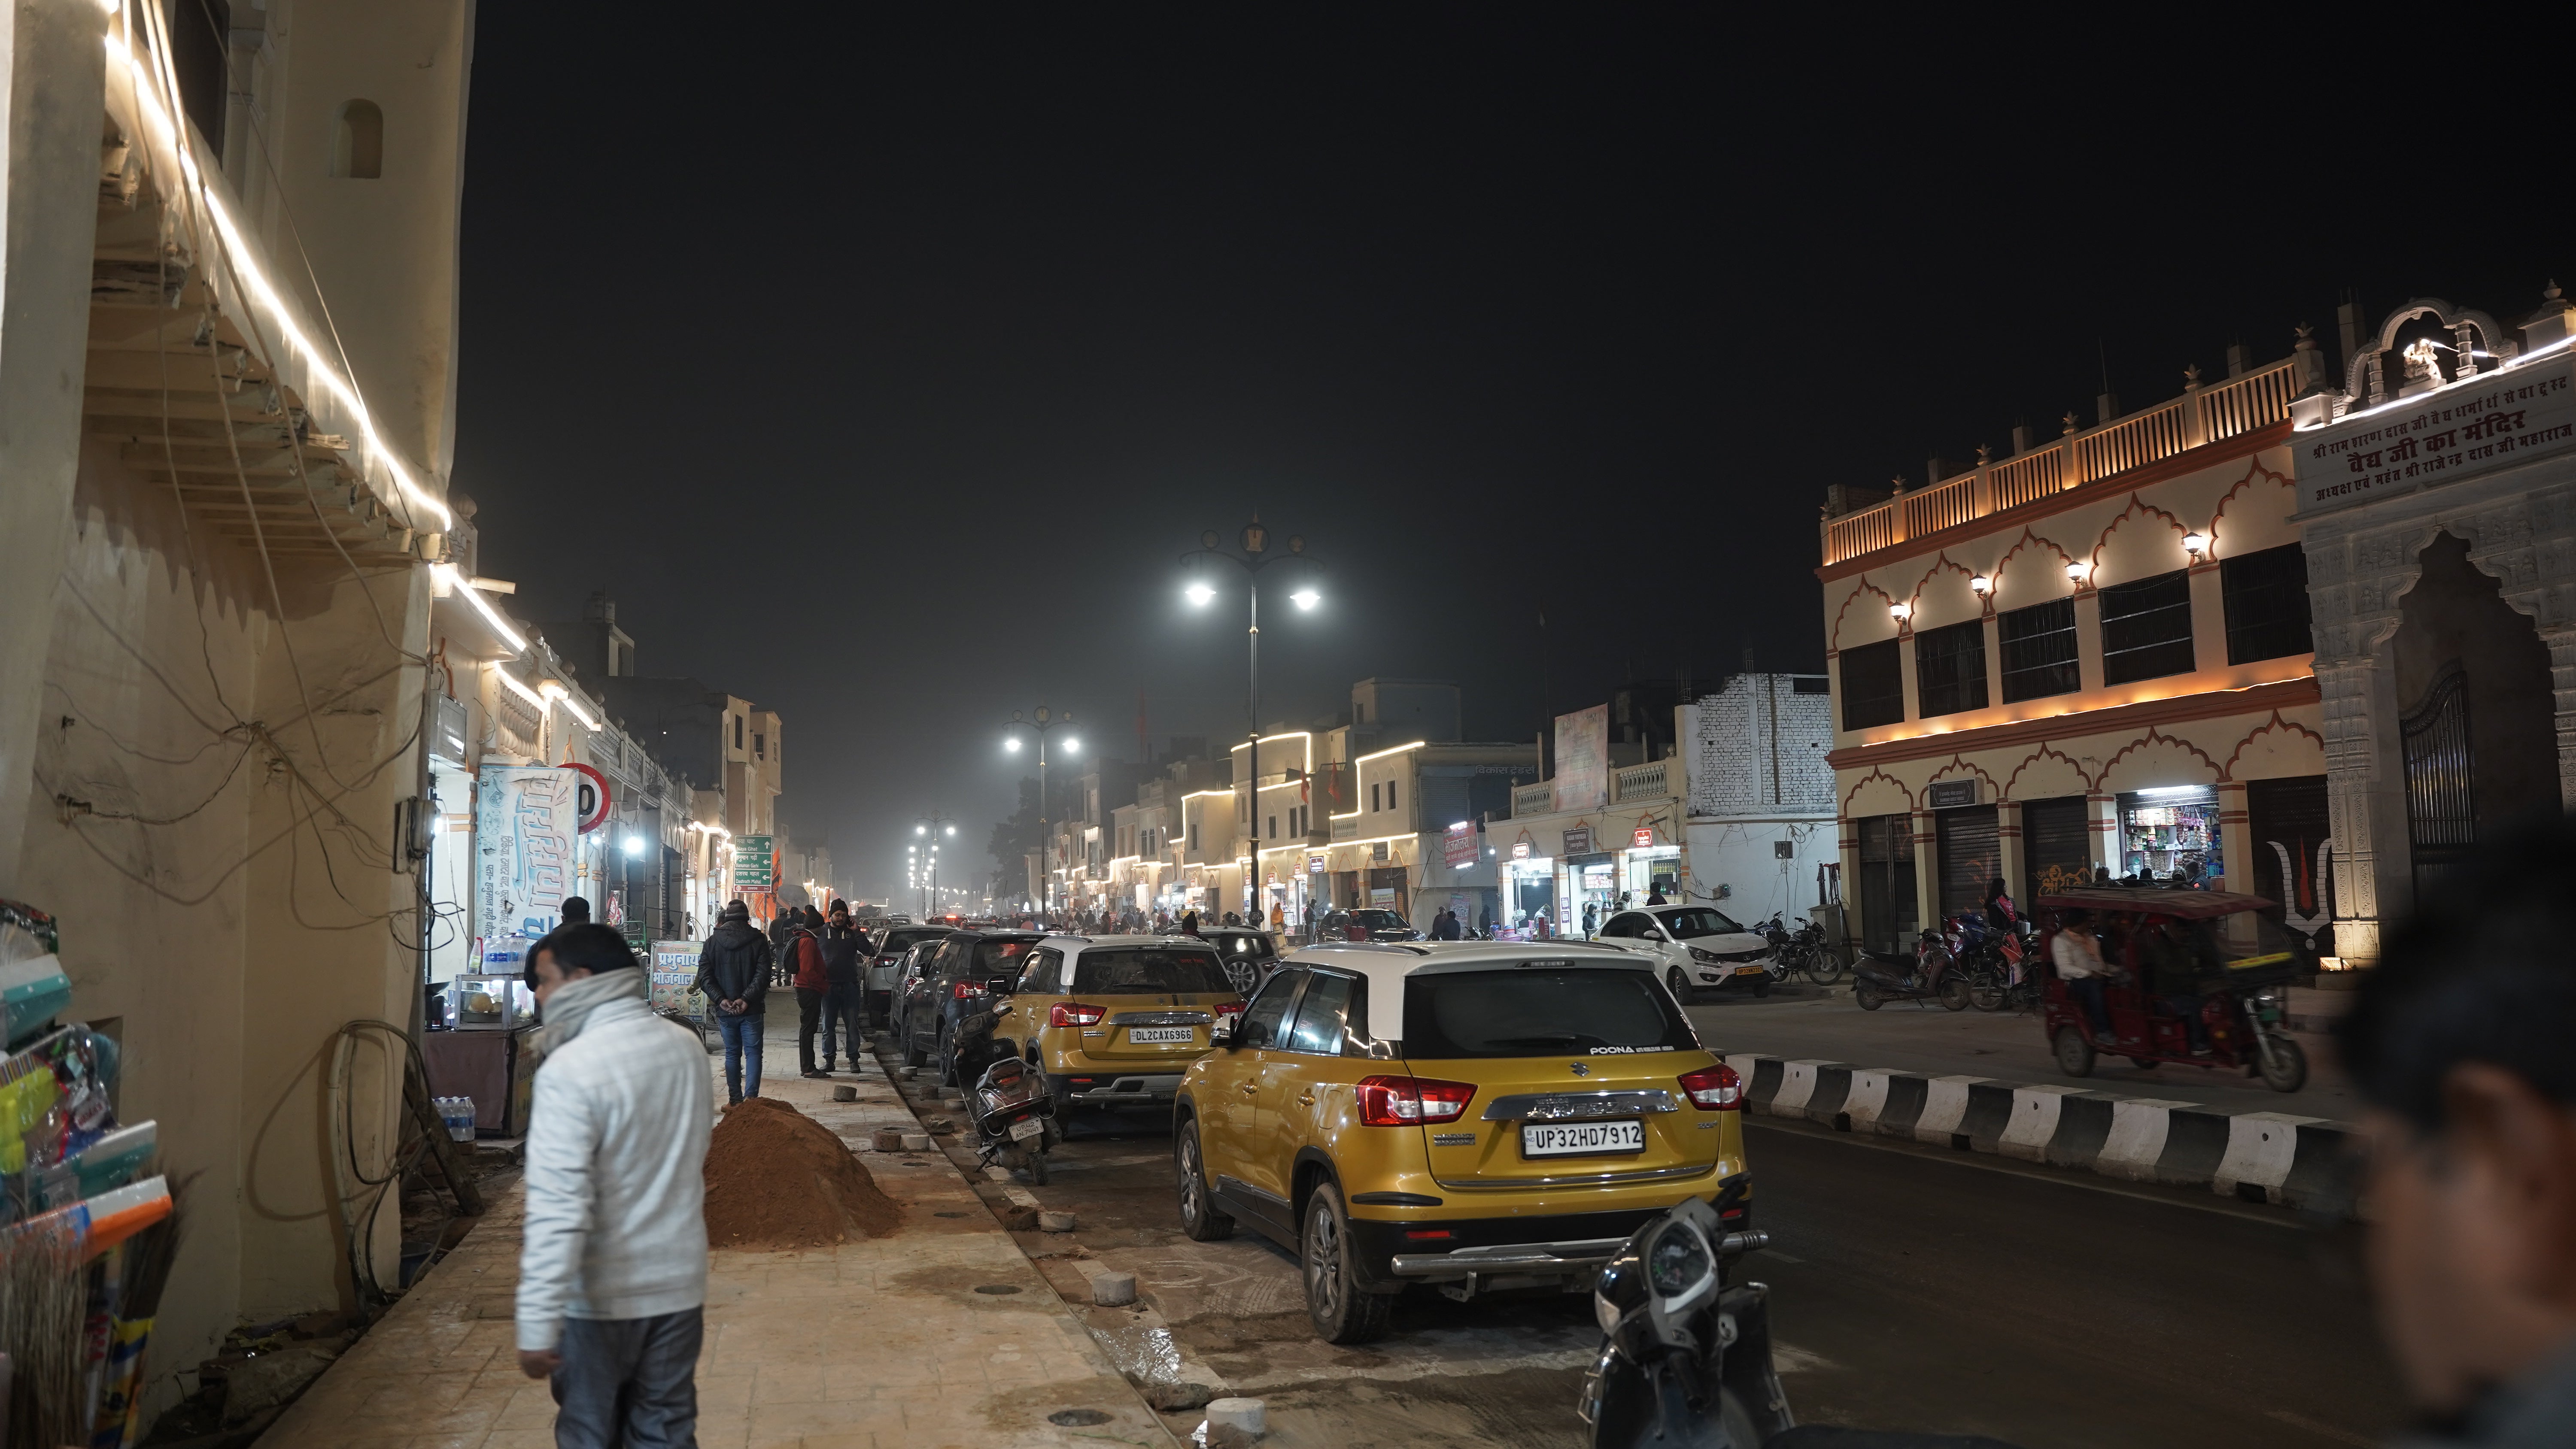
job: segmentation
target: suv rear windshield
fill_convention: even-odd
[[[942,938],[951,933],[942,928],[906,927],[897,927],[888,930],[878,944],[878,951],[887,954],[898,953],[924,940]]]
[[[1212,952],[1198,948],[1177,949],[1116,949],[1083,951],[1076,959],[1072,993],[1078,995],[1186,993],[1231,993],[1236,990]]]
[[[1556,1055],[1568,1052],[1603,1055],[1698,1049],[1697,1037],[1670,998],[1656,987],[1649,972],[1627,969],[1534,967],[1508,970],[1414,974],[1406,979],[1403,1050],[1408,1058],[1432,1060]]]

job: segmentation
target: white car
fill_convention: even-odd
[[[1706,904],[1670,904],[1614,912],[1597,932],[1596,939],[1656,958],[1663,963],[1663,980],[1676,999],[1687,1004],[1696,986],[1717,989],[1749,989],[1755,997],[1767,996],[1773,978],[1762,962],[1772,954],[1768,940]]]

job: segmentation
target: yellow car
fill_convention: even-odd
[[[1322,1339],[1349,1344],[1383,1333],[1394,1296],[1411,1283],[1433,1284],[1455,1299],[1515,1287],[1584,1290],[1637,1226],[1691,1196],[1715,1199],[1724,1180],[1745,1171],[1739,1075],[1702,1047],[1652,961],[1608,945],[1560,941],[1319,945],[1293,953],[1183,1079],[1174,1106],[1180,1223],[1193,1240],[1228,1237],[1239,1219],[1300,1254],[1310,1318]],[[1734,1208],[1729,1228],[1750,1226],[1745,1209]]]
[[[1016,1039],[1016,1051],[1044,1076],[1057,1102],[1068,1105],[1169,1107],[1189,1065],[1210,1049],[1214,1024],[1243,1010],[1244,1004],[1214,947],[1189,937],[1053,935],[1033,946],[1013,994],[1013,1012],[1003,1019],[1000,1035]]]

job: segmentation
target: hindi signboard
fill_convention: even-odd
[[[652,942],[650,960],[650,1004],[656,1010],[673,1010],[703,1023],[709,1021],[709,1005],[705,995],[688,990],[697,975],[701,947],[697,942]]]
[[[736,891],[758,890],[765,891],[774,888],[774,837],[767,835],[744,835],[734,840],[733,874]]]
[[[1478,853],[1478,838],[1474,822],[1462,822],[1447,827],[1444,837],[1443,848],[1444,861],[1447,866],[1454,868],[1475,864]]]
[[[1606,703],[1555,718],[1555,773],[1553,779],[1553,808],[1558,811],[1602,809],[1608,802],[1608,707]]]
[[[516,934],[540,937],[561,923],[562,903],[572,890],[578,832],[577,773],[564,768],[485,765],[476,778],[475,919],[477,933],[487,938]]]
[[[2300,518],[2311,517],[2421,488],[2437,486],[2576,446],[2576,357],[2562,355],[2388,404],[2324,427],[2296,434],[2293,440]]]

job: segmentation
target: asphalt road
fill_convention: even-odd
[[[1759,1216],[1775,1247],[1747,1260],[1747,1273],[1771,1284],[1786,1385],[1801,1421],[1991,1435],[2022,1447],[2375,1445],[2399,1414],[2358,1283],[2330,1272],[2325,1242],[2288,1212],[1753,1118],[1747,1124]],[[1206,1376],[1269,1401],[1274,1449],[1582,1444],[1571,1403],[1596,1338],[1580,1295],[1458,1304],[1420,1292],[1403,1299],[1389,1339],[1339,1350],[1311,1338],[1291,1255],[1248,1232],[1222,1243],[1192,1244],[1176,1231],[1167,1125],[1144,1115],[1079,1113],[1047,1187],[1016,1186],[1046,1208],[1077,1213],[1074,1234],[1014,1234],[1119,1362],[1144,1377]],[[1085,1310],[1087,1275],[1107,1268],[1136,1272],[1145,1308]],[[956,1113],[905,1084],[926,1119]],[[1166,1418],[1184,1436],[1200,1416],[1184,1412]],[[1007,1215],[1004,1188],[988,1182],[984,1196]]]

